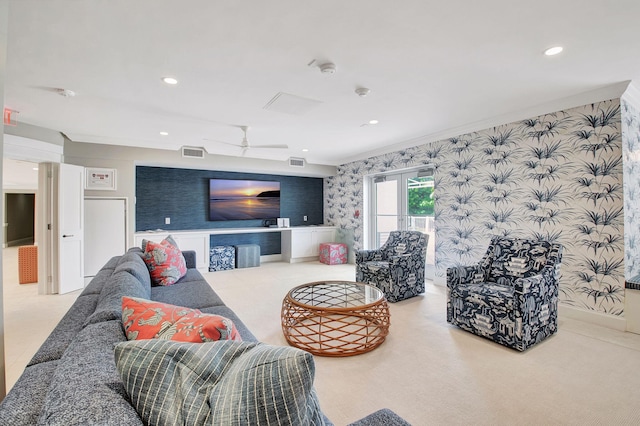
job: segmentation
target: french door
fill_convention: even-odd
[[[435,241],[433,189],[434,185],[432,168],[427,170],[417,170],[394,174],[373,177],[371,188],[371,198],[372,202],[369,240],[373,248],[379,248],[387,239],[392,230],[410,230],[423,232],[429,236],[427,251],[427,277],[432,278],[435,263],[434,252]]]

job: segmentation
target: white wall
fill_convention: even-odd
[[[0,96],[2,108],[4,111],[4,87],[6,64],[7,36],[8,26],[8,0],[0,0]],[[0,399],[3,399],[6,393],[5,376],[4,336],[4,320],[2,287],[3,289],[2,275],[2,253],[0,250]],[[3,140],[4,128],[3,123],[0,123],[0,156],[2,156],[3,150]],[[3,227],[0,227],[0,241],[4,241],[4,232]],[[0,162],[0,188],[2,185],[2,165]],[[0,210],[4,210],[4,200],[0,198]]]

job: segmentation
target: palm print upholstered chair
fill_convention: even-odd
[[[493,237],[484,257],[477,265],[447,268],[447,321],[465,330],[512,348],[523,351],[553,334],[557,331],[558,280],[563,246],[542,241]]]
[[[378,250],[361,250],[356,253],[356,281],[373,285],[382,291],[389,302],[395,302],[416,296],[425,291],[425,272],[426,250],[428,239],[428,235],[415,231],[392,231],[386,242]]]

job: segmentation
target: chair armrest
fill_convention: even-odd
[[[356,252],[356,263],[360,263],[365,262],[377,260],[382,260],[381,252],[378,250],[360,250]]]
[[[447,268],[447,272],[446,276],[447,286],[450,290],[454,288],[461,284],[470,283],[474,281],[478,275],[484,275],[484,271],[480,263],[475,265],[467,266],[462,266]]]
[[[557,296],[558,292],[558,282],[556,278],[556,265],[547,265],[541,270],[539,274],[525,278],[519,278],[515,280],[513,284],[515,293],[528,296],[532,296],[537,299],[542,300],[547,300],[552,296]]]
[[[196,252],[192,250],[191,250],[182,251],[185,261],[187,269],[196,268]]]

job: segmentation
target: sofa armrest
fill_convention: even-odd
[[[192,250],[181,251],[185,259],[186,267],[189,269],[196,268],[196,252]]]
[[[479,263],[475,265],[467,266],[462,266],[447,268],[447,272],[446,276],[447,286],[450,290],[454,288],[461,284],[470,283],[476,281],[478,276],[484,276],[484,272],[482,267]]]

